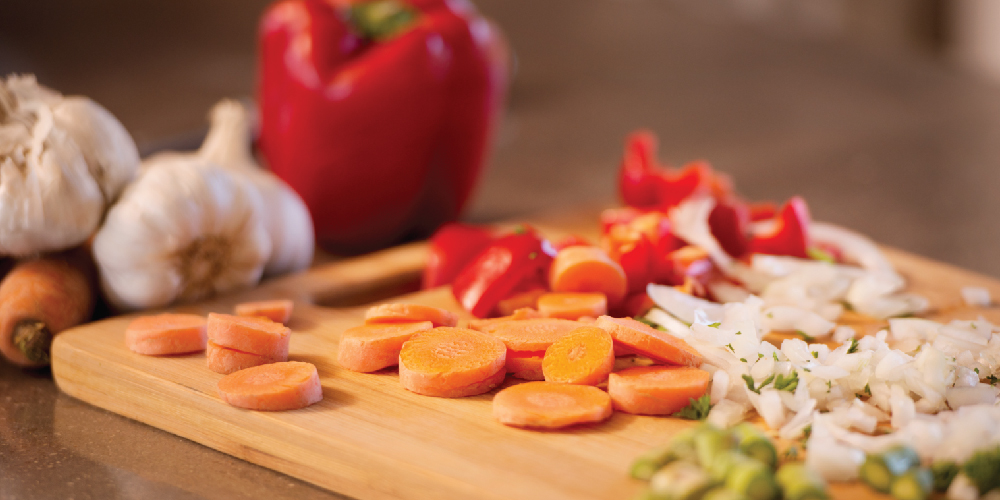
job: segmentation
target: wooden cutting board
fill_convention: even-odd
[[[125,349],[124,330],[132,316],[116,317],[60,333],[52,348],[52,370],[59,388],[76,398],[243,459],[347,495],[363,499],[632,499],[644,486],[626,475],[632,459],[691,423],[671,418],[636,416],[618,412],[605,423],[543,433],[502,426],[491,417],[491,394],[458,399],[422,397],[402,389],[394,368],[368,375],[342,370],[336,363],[337,338],[344,329],[362,323],[364,308],[361,304],[395,296],[391,301],[420,303],[461,310],[446,288],[398,295],[413,288],[427,255],[424,244],[411,244],[363,257],[326,264],[303,273],[268,282],[253,290],[173,310],[198,313],[229,312],[237,302],[268,298],[293,298],[296,302],[289,359],[314,363],[320,372],[324,401],[305,409],[285,412],[258,412],[234,408],[222,402],[215,393],[220,375],[207,370],[204,353],[162,358],[137,355]],[[981,314],[1000,323],[996,308],[974,309],[962,307],[959,291],[962,286],[983,286],[1000,298],[1000,281],[898,251],[886,250],[901,273],[909,279],[909,289],[931,299],[934,319],[974,318]],[[593,217],[535,224],[550,235],[564,234],[567,227],[588,229]],[[875,498],[879,496],[857,483],[833,487],[835,498]],[[855,317],[853,323],[871,333],[882,325]]]

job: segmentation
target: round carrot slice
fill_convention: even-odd
[[[366,324],[401,322],[431,321],[436,326],[454,327],[457,322],[457,316],[451,312],[437,307],[415,304],[382,304],[369,308],[365,315]]]
[[[524,380],[535,381],[540,381],[545,380],[543,372],[543,363],[544,351],[515,351],[507,350],[506,366],[507,372],[513,376]]]
[[[343,367],[356,372],[372,372],[398,364],[400,352],[404,343],[408,340],[417,332],[431,329],[434,325],[429,321],[408,323],[372,324],[362,325],[345,330],[341,336],[338,347],[338,362]]]
[[[208,317],[207,329],[208,337],[219,346],[259,355],[273,359],[287,359],[291,331],[288,327],[265,318],[236,316],[226,314],[210,313]]]
[[[439,327],[416,334],[403,344],[399,357],[400,382],[406,389],[419,394],[442,397],[459,397],[484,393],[499,384],[505,376],[506,346],[497,338],[473,330],[445,327]]]
[[[556,256],[551,264],[549,276],[550,289],[554,292],[599,292],[605,294],[610,305],[615,305],[622,301],[626,293],[627,287],[626,275],[621,265],[610,258],[605,251],[597,247],[581,246],[573,246],[561,250]]]
[[[316,367],[309,363],[292,361],[267,364],[238,371],[225,376],[218,383],[218,391],[221,399],[231,405],[246,409],[276,411],[302,408],[322,400],[322,389]]]
[[[613,409],[610,398],[607,393],[593,386],[574,385],[545,382],[527,382],[505,388],[497,393],[493,401],[493,414],[501,422],[510,426],[545,428],[555,429],[575,424],[603,421],[612,415]]]
[[[595,318],[607,314],[607,297],[602,293],[548,293],[538,298],[537,307],[540,313],[548,317],[576,320],[585,317]]]
[[[288,361],[285,359],[272,359],[257,355],[223,347],[218,345],[211,341],[208,341],[206,353],[207,363],[209,369],[217,373],[228,374],[248,368],[265,364],[283,361]]]
[[[703,357],[693,348],[683,340],[668,334],[652,328],[645,324],[630,318],[614,318],[607,316],[599,317],[594,325],[607,331],[617,343],[623,344],[627,351],[645,356],[655,360],[671,364],[690,366],[700,366],[703,362]]]
[[[284,299],[277,299],[275,300],[270,300],[240,303],[235,306],[234,311],[237,316],[262,317],[281,324],[287,324],[292,314],[294,303],[292,300]]]
[[[501,321],[477,326],[480,331],[496,337],[503,341],[509,349],[516,351],[544,351],[554,342],[580,326],[579,322],[554,318],[538,318],[533,319]]]
[[[545,352],[542,366],[545,381],[550,382],[585,385],[596,385],[604,381],[612,371],[615,361],[612,337],[604,330],[596,327],[584,326],[573,331],[550,346]]]
[[[126,327],[125,336],[126,346],[134,352],[146,355],[168,355],[188,353],[201,351],[206,348],[206,319],[199,315],[176,313],[163,313],[158,315],[142,316],[135,319]]]
[[[679,411],[690,404],[692,398],[697,399],[706,393],[711,375],[706,371],[691,367],[663,366],[643,366],[630,368],[610,374],[608,384],[608,392],[616,409],[630,413],[646,415],[669,415]]]

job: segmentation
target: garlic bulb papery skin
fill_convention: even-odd
[[[121,123],[107,110],[88,98],[76,96],[69,96],[53,106],[53,113],[56,125],[64,130],[74,139],[83,155],[91,174],[100,186],[106,202],[109,206],[116,200],[127,183],[134,179],[140,163],[138,151],[132,138]]]
[[[127,187],[118,202],[112,207],[94,240],[94,255],[99,267],[102,287],[108,300],[121,311],[160,307],[178,301],[194,301],[214,294],[252,286],[258,282],[271,252],[271,244],[256,200],[247,180],[222,168],[191,157],[172,155],[145,164],[139,178]]]
[[[311,264],[314,250],[314,230],[311,216],[304,202],[298,194],[282,180],[270,172],[262,169],[251,154],[251,119],[246,107],[237,101],[227,99],[215,104],[210,113],[210,130],[198,154],[202,158],[237,172],[245,174],[259,191],[266,225],[272,241],[272,253],[264,272],[267,277],[305,269]]]
[[[33,76],[13,76],[0,80],[0,255],[20,256],[63,249],[80,244],[92,234],[100,222],[109,201],[117,197],[126,182],[134,177],[139,165],[138,154],[134,143],[124,127],[106,110],[87,98],[63,96],[38,84]]]

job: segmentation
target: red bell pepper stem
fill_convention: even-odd
[[[777,216],[774,220],[774,229],[767,234],[754,235],[750,245],[750,251],[756,253],[790,256],[808,259],[810,214],[806,202],[800,196],[795,196],[786,202],[779,211]]]
[[[510,235],[497,239],[478,255],[453,281],[452,290],[456,299],[464,308],[477,317],[487,317],[501,300],[509,296],[519,284],[537,274],[546,272],[552,261],[553,253],[551,245],[532,233]]]

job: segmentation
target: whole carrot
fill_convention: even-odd
[[[50,347],[54,335],[64,330],[80,324],[90,319],[95,304],[95,293],[91,282],[93,276],[90,258],[81,251],[49,256],[18,262],[0,283],[0,353],[15,364],[27,367],[37,367],[49,364]]]

